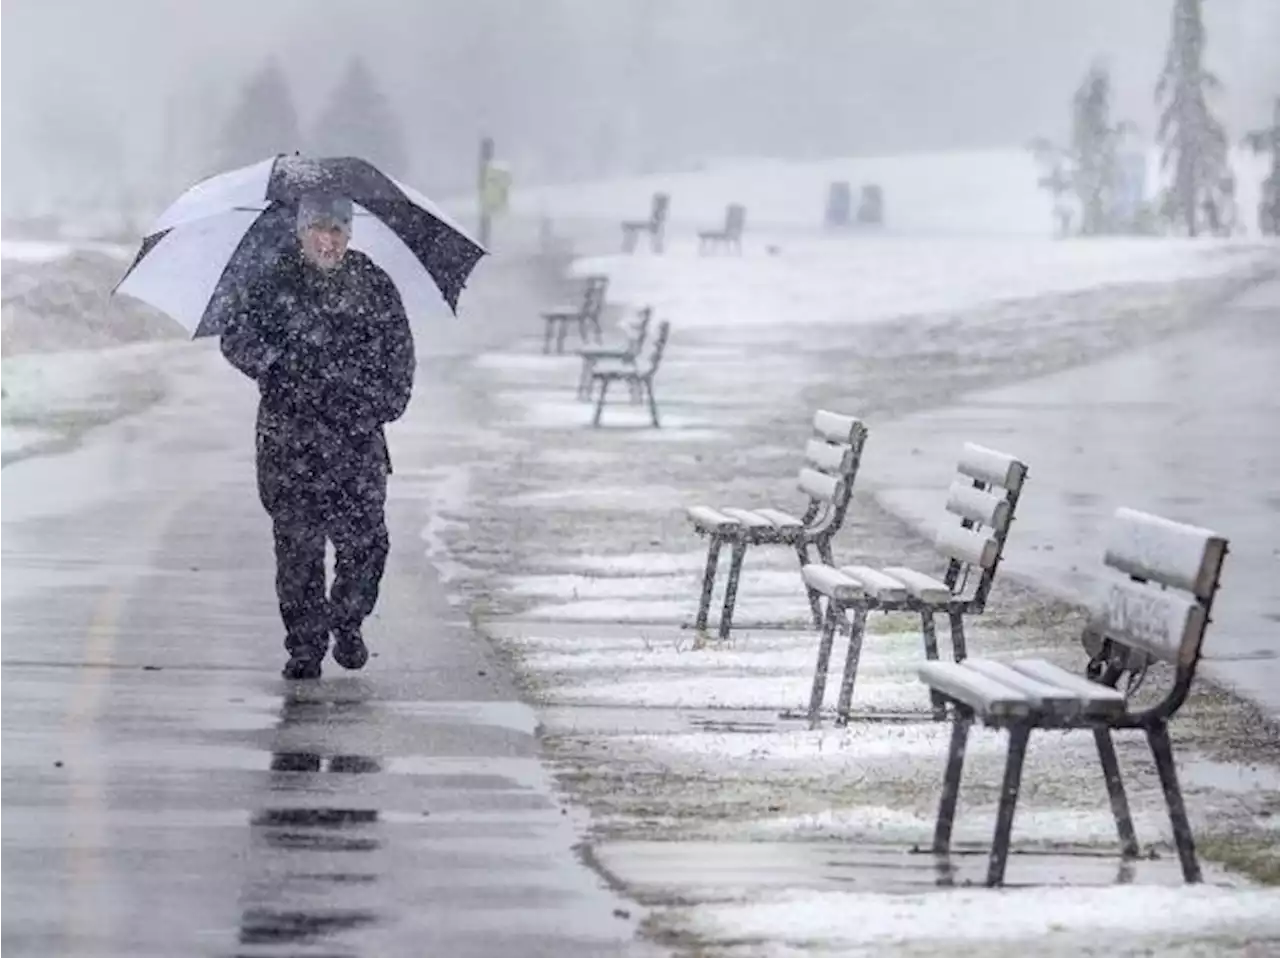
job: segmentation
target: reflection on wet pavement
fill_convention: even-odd
[[[380,823],[377,808],[271,805],[252,813],[250,848],[262,843],[274,851],[286,853],[283,873],[272,867],[269,879],[275,894],[287,901],[295,894],[304,895],[319,882],[340,885],[370,885],[382,878],[373,856],[383,843],[367,829]],[[375,910],[328,907],[323,909],[265,908],[255,903],[245,908],[239,927],[240,945],[310,944],[334,935],[373,924],[380,919]],[[298,796],[326,795],[324,775],[376,774],[382,771],[382,764],[372,756],[340,753],[326,758],[319,753],[283,749],[272,751],[268,784],[269,797],[281,793]],[[299,699],[291,689],[285,696],[276,735],[297,726],[359,713],[367,703],[358,699],[329,701],[325,707]],[[338,871],[316,871],[324,863],[315,860],[315,853],[347,853],[362,856],[353,863],[345,862]],[[246,899],[256,903],[259,891],[251,878]]]

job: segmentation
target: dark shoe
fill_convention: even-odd
[[[344,668],[350,670],[360,670],[368,661],[369,653],[358,628],[353,630],[335,630],[332,653],[335,661]]]
[[[322,673],[321,660],[309,653],[293,652],[282,672],[282,677],[287,680],[310,680],[319,679]]]

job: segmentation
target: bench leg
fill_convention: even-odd
[[[1110,730],[1106,728],[1095,728],[1093,732],[1103,771],[1106,785],[1122,848],[1122,855],[1126,858],[1137,858],[1139,850],[1133,823]]]
[[[822,614],[820,597],[821,593],[812,587],[806,586],[808,602],[810,606],[814,629],[819,631],[822,627]],[[809,563],[809,553],[807,544],[799,541],[795,547],[801,569]]]
[[[1185,880],[1189,883],[1201,882],[1201,873],[1196,857],[1193,839],[1182,795],[1178,784],[1170,740],[1165,723],[1158,723],[1147,729],[1149,742],[1156,764],[1169,812],[1173,832]]]
[[[1027,724],[1013,726],[1010,730],[1010,741],[997,815],[995,835],[990,855],[986,883],[988,887],[996,887],[1003,883],[1010,843],[1015,810],[1020,789],[1022,770],[1031,729]]]
[[[921,611],[923,643],[926,659],[930,661],[936,661],[939,657],[935,619],[933,610],[926,609]],[[930,689],[930,695],[934,719],[939,721],[945,718],[946,710],[944,699],[936,690]]]
[[[935,854],[946,854],[949,850],[957,804],[969,731],[973,720],[968,714],[958,714],[954,721],[937,822],[935,828],[932,850]]]
[[[568,320],[562,320],[557,323],[556,342],[556,347],[555,352],[558,354],[563,354],[564,346],[564,342],[567,334]]]
[[[551,348],[554,320],[547,319],[545,322],[545,328],[543,350],[543,354],[550,354]]]
[[[600,392],[598,398],[594,413],[593,422],[593,427],[599,427],[601,422],[602,413],[606,400],[608,388],[611,380],[606,378],[601,380]]]
[[[742,567],[748,545],[745,540],[739,539],[733,543],[730,568],[726,586],[723,606],[719,626],[719,636],[721,640],[725,640],[729,637]]]
[[[652,378],[644,379],[643,385],[647,395],[652,424],[654,428],[661,428],[660,420],[653,389]]]
[[[851,703],[865,630],[867,611],[865,607],[860,606],[855,609],[837,706],[837,725],[842,727],[848,724]]]
[[[723,541],[713,533],[710,537],[699,608],[695,624],[697,630],[706,630],[710,604],[713,593],[719,555]]]
[[[843,613],[843,609],[834,598],[828,598],[827,609],[820,641],[814,679],[809,706],[809,721],[810,729],[815,729],[819,726],[821,709],[825,691],[829,663],[839,618]]]
[[[592,373],[595,366],[595,359],[584,356],[582,369],[577,391],[577,398],[582,399],[589,399],[591,394]]]
[[[636,235],[635,231],[624,226],[623,229],[623,236],[622,251],[628,253],[633,253],[636,242]]]
[[[951,631],[952,649],[955,662],[962,662],[967,656],[966,638],[964,632],[962,612],[949,612]]]

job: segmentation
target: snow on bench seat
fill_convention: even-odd
[[[980,715],[1006,717],[1028,716],[1036,710],[1036,703],[1031,694],[1005,684],[961,663],[929,662],[918,668],[918,676],[923,683],[951,698],[968,706]]]
[[[926,574],[904,567],[886,567],[883,572],[902,582],[909,594],[921,602],[933,605],[944,605],[950,602],[953,597],[950,589],[945,583]]]
[[[1103,716],[1123,713],[1126,699],[1117,690],[1091,682],[1043,660],[1035,659],[1016,660],[1010,663],[970,657],[962,663],[927,663],[918,669],[919,678],[928,686],[970,707],[981,716],[1001,717],[1026,716],[1039,711],[1055,715],[1078,714]]]
[[[699,505],[686,508],[687,515],[699,530],[722,530],[728,528],[736,528],[740,525],[738,521],[713,508]]]
[[[873,568],[865,566],[842,566],[840,572],[859,583],[867,595],[878,601],[891,603],[905,601],[907,594],[907,590],[904,584],[895,578]]]
[[[851,601],[864,597],[865,592],[861,583],[838,569],[822,564],[810,563],[802,567],[802,577],[806,585],[824,595],[842,601]]]

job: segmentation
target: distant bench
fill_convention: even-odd
[[[590,328],[597,343],[601,340],[600,316],[604,307],[609,278],[604,275],[591,275],[586,278],[582,301],[578,306],[569,305],[559,306],[540,312],[545,325],[543,353],[550,353],[554,335],[555,353],[563,353],[565,339],[568,327],[573,324],[577,325],[580,338],[585,344]]]

